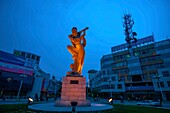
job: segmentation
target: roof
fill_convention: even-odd
[[[24,60],[26,59],[19,57],[15,56],[12,54],[2,51],[0,51],[0,61],[3,62],[13,64],[24,66],[25,61]]]

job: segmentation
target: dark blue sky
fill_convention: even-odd
[[[58,78],[65,76],[66,72],[70,70],[69,65],[73,62],[70,54],[67,50],[66,45],[71,44],[67,35],[71,33],[71,29],[74,25],[80,30],[87,26],[90,28],[87,32],[86,40],[87,40],[85,61],[83,71],[83,76],[88,76],[87,71],[91,69],[100,69],[100,58],[104,55],[111,53],[111,47],[121,44],[125,42],[124,38],[125,38],[122,25],[122,18],[124,13],[131,13],[135,23],[133,30],[137,32],[139,38],[154,34],[155,41],[159,41],[165,39],[170,36],[170,0],[0,0],[0,50],[12,53],[14,49],[30,52],[41,56],[41,60],[40,67],[46,72],[50,73],[54,75]]]

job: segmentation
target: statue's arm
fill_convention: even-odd
[[[73,41],[72,35],[71,34],[69,35],[68,36],[71,42],[72,41]]]
[[[81,34],[83,32],[84,32],[90,28],[88,27],[85,28],[78,32]]]
[[[75,46],[74,41],[74,39],[73,39],[71,34],[69,35],[68,36],[73,46]]]

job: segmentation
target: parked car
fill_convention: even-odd
[[[158,101],[152,101],[150,104],[150,106],[162,106],[160,102]]]
[[[156,101],[148,100],[143,100],[145,101],[137,102],[137,105],[142,105],[155,106],[161,106],[160,102]]]
[[[136,103],[138,104],[136,105],[150,105],[151,104],[151,100],[144,100]]]

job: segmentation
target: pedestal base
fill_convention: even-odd
[[[58,107],[67,107],[65,106],[71,107],[71,101],[58,100],[55,102],[55,106]],[[82,101],[78,100],[77,102],[78,102],[77,106],[88,107],[92,106],[91,105],[91,102],[88,100]]]
[[[62,100],[57,100],[55,104],[55,106],[71,106],[71,102],[74,101],[78,102],[77,106],[91,106],[91,105],[90,101],[86,100],[86,78],[81,76],[67,76],[63,78],[62,84],[61,99]]]

